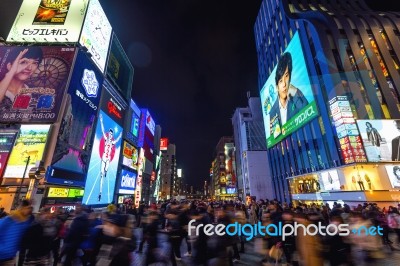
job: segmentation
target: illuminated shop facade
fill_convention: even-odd
[[[400,48],[400,21],[397,13],[372,11],[363,1],[275,1],[264,0],[262,4],[254,27],[259,73],[258,78],[270,168],[274,189],[277,199],[283,202],[324,204],[325,203],[342,202],[353,206],[367,202],[375,202],[380,206],[397,205],[400,201],[400,179],[399,146],[400,124],[396,120],[400,118],[400,72],[399,68]],[[290,74],[290,86],[287,90],[288,98],[287,115],[281,116],[278,102],[280,98],[277,86],[282,71],[279,63],[287,53],[291,54],[291,67],[286,68]]]

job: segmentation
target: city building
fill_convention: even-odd
[[[400,196],[397,174],[398,148],[398,127],[395,119],[400,119],[399,30],[399,14],[394,12],[378,12],[370,9],[363,0],[355,1],[275,1],[263,0],[254,28],[259,70],[258,78],[268,151],[268,161],[270,165],[276,197],[283,202],[306,203],[343,202],[353,206],[366,201],[372,201],[385,206],[398,201]]]
[[[176,154],[176,146],[173,144],[168,144],[166,151],[162,149],[161,159],[160,178],[161,182],[160,186],[159,197],[160,200],[165,200],[173,198],[174,186],[174,182],[177,177]]]
[[[223,136],[219,141],[215,149],[214,155],[214,159],[212,165],[212,190],[211,195],[213,199],[222,200],[229,199],[233,199],[238,196],[237,191],[236,169],[235,156],[235,148],[234,144],[233,137]]]
[[[274,199],[274,191],[272,187],[272,178],[269,167],[265,137],[264,124],[261,109],[260,97],[251,97],[248,94],[248,107],[244,108],[236,108],[232,118],[233,132],[235,146],[236,172],[238,183],[238,194],[243,200],[247,196],[251,196],[257,199]]]

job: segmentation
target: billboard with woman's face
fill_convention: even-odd
[[[70,47],[30,46],[26,47],[16,46],[0,46],[0,122],[5,123],[52,123],[56,121],[70,73],[73,60],[75,56],[76,48]]]
[[[285,51],[281,56],[277,64],[260,92],[263,110],[263,114],[267,143],[267,147],[271,147],[307,123],[312,119],[318,115],[318,113],[306,64],[302,50],[300,38],[298,33],[296,33],[289,44]]]

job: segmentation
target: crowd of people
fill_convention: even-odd
[[[334,204],[332,208],[328,205],[293,205],[271,200],[252,201],[247,204],[240,201],[220,201],[216,202],[171,200],[145,206],[142,202],[138,208],[132,205],[119,209],[111,203],[104,211],[93,210],[79,204],[74,211],[67,212],[61,208],[52,213],[50,208],[43,208],[33,216],[31,203],[23,201],[19,208],[7,215],[2,211],[0,222],[0,266],[8,265],[138,265],[136,258],[142,258],[139,264],[148,265],[156,263],[177,265],[185,257],[185,264],[196,265],[233,265],[241,259],[241,254],[247,252],[260,254],[260,264],[269,265],[277,264],[314,266],[325,265],[376,265],[390,253],[400,250],[400,215],[397,207],[392,207],[380,209],[376,204],[366,203],[351,209],[348,205]],[[380,228],[380,234],[369,234],[367,230],[360,230],[359,234],[341,235],[338,231],[330,234],[305,235],[301,230],[295,234],[285,237],[275,234],[255,235],[250,244],[246,235],[208,235],[203,230],[189,231],[188,223],[194,220],[194,225],[221,224],[261,224],[265,226],[284,224],[301,224],[306,226],[311,224],[334,225],[348,224],[350,229],[375,226]],[[100,253],[104,246],[111,247],[106,255]],[[180,250],[186,251],[183,255]]]

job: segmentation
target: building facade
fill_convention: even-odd
[[[390,12],[378,12],[370,9],[364,1],[346,1],[342,0],[330,1],[270,1],[264,0],[262,4],[254,27],[258,59],[260,95],[265,126],[268,150],[268,157],[273,178],[274,189],[279,200],[287,202],[291,201],[307,203],[342,201],[353,204],[369,201],[384,205],[397,200],[399,196],[396,173],[398,157],[395,153],[398,128],[395,120],[400,118],[400,106],[399,102],[400,84],[399,58],[400,54],[399,37],[400,39],[398,13]],[[289,82],[283,78],[285,70],[289,72]],[[279,87],[280,82],[287,83],[288,88]],[[291,60],[287,60],[288,56],[283,54],[291,54]]]
[[[161,180],[160,184],[159,199],[164,200],[173,198],[174,186],[174,182],[177,178],[176,155],[176,146],[173,144],[168,144],[167,150],[162,151],[161,158],[160,176]]]
[[[261,108],[261,102],[259,97],[249,97],[248,102],[248,107],[244,108],[237,108],[234,113],[232,118],[233,132],[235,147],[236,169],[238,184],[238,194],[243,200],[248,196],[255,196],[257,199],[274,198],[274,191],[272,188],[272,178],[269,167],[267,156],[267,149],[265,139],[265,134]]]

